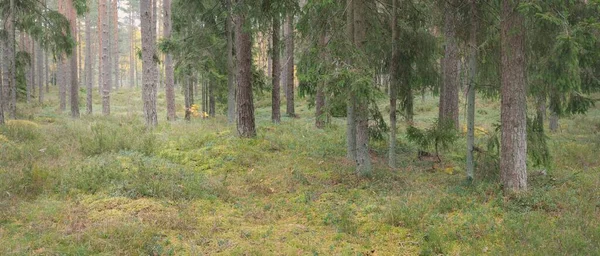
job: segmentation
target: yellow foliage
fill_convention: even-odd
[[[474,129],[474,134],[476,137],[480,137],[488,134],[488,131],[484,128],[480,126],[475,126]],[[464,125],[462,127],[462,132],[466,134],[467,132],[467,127],[468,126]]]
[[[4,136],[0,134],[0,144],[5,143],[11,142],[9,140],[9,139]]]

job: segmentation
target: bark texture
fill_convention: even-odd
[[[79,105],[79,92],[78,69],[78,52],[74,50],[70,58],[70,98],[71,118],[80,118]],[[75,8],[73,6],[73,0],[67,0],[70,25],[71,33],[73,35],[77,35],[77,21]]]
[[[351,88],[348,88],[347,93],[347,129],[346,134],[347,154],[347,158],[352,161],[356,161],[356,133],[355,110],[355,96],[354,96]],[[354,43],[354,11],[353,4],[354,0],[346,0],[346,36],[349,43],[352,44]],[[348,62],[351,63],[351,59],[348,59]]]
[[[227,58],[228,80],[228,87],[227,108],[227,112],[228,122],[231,126],[235,121],[236,107],[236,97],[235,74],[234,54],[233,37],[233,23],[231,14],[232,12],[231,4],[231,0],[227,0],[228,15],[226,21],[227,49]]]
[[[252,50],[251,34],[244,28],[246,24],[246,19],[245,15],[241,13],[236,13],[234,22],[235,24],[237,69],[237,81],[238,85],[237,90],[237,114],[238,118],[237,123],[237,129],[239,136],[248,138],[249,137],[255,137],[256,133],[254,113],[253,96],[251,80]],[[243,4],[244,0],[239,0],[237,4]]]
[[[501,132],[501,149],[500,170],[502,183],[506,192],[518,192],[527,190],[527,172],[526,168],[527,148],[526,123],[526,97],[525,60],[524,48],[525,42],[524,23],[524,19],[520,13],[516,9],[520,2],[519,0],[502,0],[501,25],[501,92],[502,96],[501,103],[501,119],[502,123]]]
[[[457,19],[456,0],[450,0],[445,2],[444,27],[444,34],[446,42],[443,61],[443,76],[442,87],[440,92],[439,115],[440,123],[445,122],[453,122],[454,126],[458,129],[459,125],[458,97],[459,87],[459,73],[458,69],[459,57],[458,47],[456,39]]]
[[[357,150],[356,156],[357,168],[356,170],[358,175],[363,176],[367,176],[371,174],[371,163],[369,151],[368,117],[368,113],[369,99],[364,95],[360,95],[356,100],[356,146]],[[366,39],[366,32],[367,26],[365,17],[366,3],[367,0],[354,0],[354,35],[355,45],[358,50],[364,50],[364,43]]]
[[[93,91],[93,77],[92,64],[93,60],[92,55],[92,51],[91,28],[91,22],[90,15],[86,13],[85,22],[85,35],[86,45],[85,49],[86,53],[85,61],[86,93],[86,114],[93,114],[93,103],[92,99]]]
[[[102,106],[103,108],[102,113],[105,115],[110,115],[110,94],[111,90],[110,77],[110,59],[108,55],[109,47],[109,33],[108,18],[106,17],[107,5],[106,1],[100,1],[99,14],[101,22],[101,54],[101,67],[102,93]]]
[[[467,157],[466,161],[467,179],[472,180],[474,177],[474,146],[475,110],[475,92],[477,68],[477,34],[478,22],[477,5],[476,0],[471,0],[470,6],[471,10],[471,24],[469,42],[469,71],[467,105]]]
[[[285,42],[286,48],[286,74],[286,99],[287,103],[286,108],[286,114],[290,117],[295,117],[294,98],[294,46],[294,18],[292,14],[288,14],[286,18],[285,26],[286,44]]]
[[[142,32],[142,48],[143,72],[142,76],[143,90],[142,94],[144,114],[147,127],[153,127],[157,125],[156,96],[157,86],[155,77],[157,66],[154,61],[155,49],[155,45],[153,37],[156,33],[152,31],[155,26],[151,25],[154,23],[151,6],[153,5],[154,0],[140,0],[141,24]]]
[[[175,100],[174,85],[174,72],[173,59],[172,54],[166,54],[165,59],[165,84],[167,112],[167,121],[174,121],[176,118]],[[165,39],[170,39],[172,27],[171,22],[171,0],[164,0],[163,4],[164,10],[164,14],[163,25],[164,23],[163,35]]]
[[[279,56],[280,52],[279,41],[280,19],[278,14],[273,16],[272,39],[272,68],[271,72],[272,86],[272,123],[280,123],[280,116],[281,118],[280,107],[280,71],[279,62],[280,64]]]
[[[396,167],[396,144],[397,134],[396,136],[397,128],[396,126],[397,122],[397,89],[398,77],[397,73],[398,69],[398,63],[399,59],[396,45],[398,41],[397,38],[398,34],[397,27],[397,0],[392,0],[392,17],[391,21],[392,39],[392,56],[390,66],[390,83],[389,87],[390,107],[390,128],[389,147],[388,152],[389,156],[388,159],[388,163],[389,167],[394,168]]]

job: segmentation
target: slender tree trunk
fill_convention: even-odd
[[[103,111],[102,111],[104,115],[110,115],[110,94],[111,90],[110,71],[110,59],[108,55],[109,53],[109,30],[107,12],[107,1],[100,1],[99,16],[102,16],[101,23],[101,27],[100,31],[102,31],[101,36],[101,57],[100,63],[102,67],[101,69],[102,91],[102,101]]]
[[[477,31],[478,25],[477,2],[476,0],[471,0],[470,6],[471,10],[471,25],[469,43],[469,73],[468,86],[467,109],[467,158],[466,162],[467,176],[467,180],[473,180],[474,176],[474,146],[475,110],[475,104],[477,64]]]
[[[44,69],[43,64],[44,56],[41,48],[39,44],[36,44],[36,52],[37,72],[38,93],[38,97],[39,103],[43,103],[44,99]]]
[[[501,108],[501,119],[502,123],[501,132],[501,149],[500,170],[502,183],[506,192],[518,192],[527,190],[527,172],[526,168],[527,148],[526,121],[526,94],[525,63],[524,44],[525,46],[524,19],[517,10],[520,0],[502,0],[501,25],[501,53],[502,59],[501,68],[502,72],[501,77],[501,93],[502,97]]]
[[[215,90],[215,81],[213,77],[211,77],[209,81],[210,82],[208,87],[209,93],[208,92],[209,110],[209,116],[211,117],[215,117],[216,115],[216,105]]]
[[[357,151],[356,155],[357,165],[357,174],[361,176],[370,176],[372,169],[369,150],[368,118],[368,113],[369,99],[364,95],[359,95],[361,96],[356,98],[356,139]],[[355,45],[358,50],[364,51],[364,47],[363,45],[366,39],[366,29],[365,10],[367,6],[366,0],[354,0],[354,35]]]
[[[140,4],[142,35],[142,44],[143,74],[142,78],[143,82],[143,94],[144,110],[147,127],[153,127],[157,125],[156,98],[157,86],[155,77],[157,66],[153,59],[156,52],[155,50],[155,46],[153,37],[154,33],[152,30],[154,28],[153,24],[152,7],[154,0],[140,0]]]
[[[286,55],[287,59],[286,70],[286,88],[287,86],[286,95],[287,104],[286,110],[286,114],[290,117],[295,117],[294,98],[294,35],[294,18],[293,14],[288,14],[286,18],[285,26],[286,36]]]
[[[37,59],[36,61],[37,55],[36,57],[35,41],[29,35],[28,38],[28,44],[29,52],[31,57],[30,70],[30,81],[31,81],[30,85],[31,91],[32,101],[35,99],[36,95],[36,91],[37,83],[36,74],[37,72],[36,67]]]
[[[176,118],[175,100],[174,85],[174,69],[173,65],[172,54],[168,53],[165,57],[165,88],[166,92],[167,114],[167,121],[174,121]],[[171,0],[164,0],[163,4],[164,10],[164,28],[163,30],[164,34],[164,38],[167,40],[171,38]]]
[[[50,82],[49,77],[49,71],[48,54],[45,50],[43,53],[44,57],[44,72],[45,80],[44,78],[45,88],[45,92],[48,93],[49,93],[49,86]]]
[[[129,86],[130,88],[135,86],[135,73],[134,75],[135,70],[134,53],[135,55],[134,38],[134,24],[133,7],[131,2],[130,0],[129,19],[130,22],[129,27],[130,43],[129,48],[130,46],[129,57]],[[170,11],[169,13],[169,19],[170,17]]]
[[[70,70],[67,65],[67,58],[66,54],[61,54],[60,59],[60,68],[58,68],[57,72],[60,77],[59,82],[60,111],[66,111],[67,103],[67,84],[71,81],[67,77],[67,75]],[[60,13],[67,17],[68,17],[68,10],[66,0],[59,0],[58,7]]]
[[[191,119],[191,108],[192,102],[191,98],[193,94],[193,86],[191,78],[191,76],[190,76],[186,79],[184,79],[184,96],[185,114],[184,116],[185,120],[190,121]]]
[[[458,129],[459,125],[458,116],[458,100],[459,80],[458,65],[459,59],[458,52],[458,48],[456,40],[457,19],[456,0],[450,0],[446,2],[446,10],[444,16],[444,34],[446,42],[443,64],[443,82],[440,96],[439,117],[440,123],[449,122],[453,122],[453,125]]]
[[[399,59],[396,45],[398,41],[397,38],[398,33],[397,30],[397,0],[392,0],[392,18],[391,22],[392,38],[392,56],[390,66],[390,83],[389,87],[390,105],[390,122],[389,153],[388,165],[392,168],[396,168],[396,144],[397,134],[396,136],[397,129],[396,125],[397,125],[396,111],[397,105],[397,79],[398,63]]]
[[[32,67],[30,64],[27,68],[26,66],[25,76],[26,86],[25,84],[26,94],[26,103],[30,103],[32,91],[32,82],[31,77],[32,79],[31,72]],[[30,52],[29,47],[30,46],[28,38],[25,33],[20,33],[20,49],[21,51],[29,53]]]
[[[73,118],[80,118],[79,105],[79,92],[78,69],[79,69],[78,62],[78,52],[74,50],[70,58],[70,94],[71,116]],[[77,26],[77,21],[75,9],[73,6],[73,0],[67,0],[68,8],[67,6],[67,11],[69,15],[70,27],[72,35],[78,35]],[[75,42],[78,44],[80,42]]]
[[[324,81],[319,81],[317,85],[316,97],[315,108],[315,126],[320,129],[324,129],[326,120],[326,115],[324,110],[325,106],[325,94],[324,90],[326,85]],[[327,32],[324,28],[320,36],[319,46],[320,56],[321,61],[325,62],[328,61],[327,58],[326,45],[327,47]]]
[[[350,87],[347,92],[347,129],[346,133],[347,145],[347,157],[349,160],[356,161],[356,153],[357,149],[356,140],[356,131],[355,108],[355,97]],[[346,33],[347,39],[349,43],[354,44],[354,9],[353,4],[354,0],[347,0],[346,4],[347,14],[347,22]],[[351,63],[351,59],[349,58],[348,62]]]
[[[16,82],[16,56],[15,47],[16,39],[15,12],[16,14],[15,5],[15,0],[10,0],[10,16],[6,18],[5,22],[5,26],[7,33],[7,37],[8,39],[4,49],[5,53],[5,57],[8,63],[7,77],[6,84],[10,90],[8,90],[9,96],[8,106],[9,118],[16,119],[16,98],[17,93]]]
[[[234,50],[233,43],[233,30],[232,13],[231,0],[226,0],[228,10],[227,15],[226,23],[227,49],[227,58],[228,80],[228,88],[227,109],[228,122],[231,126],[235,122],[236,110],[236,95],[235,74],[234,56],[233,54]]]
[[[237,80],[238,84],[237,91],[237,112],[238,116],[237,125],[237,129],[239,136],[248,138],[249,137],[256,137],[254,110],[251,77],[252,55],[252,41],[250,32],[243,28],[247,21],[244,13],[236,13],[234,19],[235,26],[237,67]],[[244,5],[244,0],[238,0],[237,4]]]
[[[98,5],[97,36],[97,40],[96,40],[98,44],[96,48],[98,50],[96,51],[98,58],[98,91],[102,98],[103,106],[103,113],[106,115],[104,111],[105,97],[104,92],[104,80],[105,76],[104,72],[104,45],[105,45],[103,36],[104,30],[104,18],[106,5],[105,1],[98,1]]]
[[[118,0],[112,0],[112,6],[111,10],[112,22],[113,28],[111,29],[113,34],[112,39],[112,53],[114,80],[115,88],[119,88],[120,75],[119,60],[120,55],[119,46],[119,40],[118,17]]]
[[[92,64],[93,60],[92,55],[92,51],[91,28],[91,23],[90,14],[88,13],[85,18],[85,32],[86,48],[85,46],[86,54],[85,60],[86,92],[86,113],[89,115],[93,113],[93,103],[92,99],[93,93],[93,79]]]
[[[556,132],[558,131],[559,121],[558,115],[554,112],[553,111],[550,113],[549,122],[549,128],[552,133]]]
[[[279,14],[275,14],[273,18],[272,37],[272,58],[271,62],[273,66],[271,71],[272,85],[272,123],[280,123],[280,91],[279,62],[280,64],[279,56],[280,52],[279,45],[280,18]]]
[[[4,112],[4,107],[6,100],[4,96],[5,95],[4,90],[5,92],[4,85],[4,78],[5,74],[4,69],[6,64],[6,60],[4,58],[4,50],[3,50],[6,39],[3,40],[0,40],[0,56],[2,56],[2,58],[0,58],[0,125],[2,125],[5,123]],[[0,23],[1,22],[5,19],[0,19]]]

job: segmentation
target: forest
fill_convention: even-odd
[[[0,0],[0,255],[600,255],[600,107],[595,105],[600,99],[600,0]]]

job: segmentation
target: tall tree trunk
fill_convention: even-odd
[[[357,174],[361,176],[367,176],[371,174],[371,169],[372,169],[369,150],[368,118],[368,114],[369,99],[364,95],[359,95],[361,96],[356,98],[356,139],[357,151],[356,155],[357,167]],[[367,8],[366,3],[367,0],[354,0],[354,35],[355,45],[358,50],[364,51],[364,43],[366,39],[366,28],[365,9]]]
[[[388,152],[389,156],[388,163],[389,167],[396,168],[396,144],[397,134],[396,136],[397,128],[396,126],[397,122],[397,117],[396,113],[397,103],[397,84],[398,74],[397,76],[399,58],[398,57],[397,42],[398,42],[397,38],[398,34],[397,27],[397,0],[392,0],[392,17],[391,21],[392,39],[392,56],[390,66],[390,83],[389,87],[390,105],[390,127],[389,148]]]
[[[477,29],[479,24],[477,10],[477,0],[471,0],[470,6],[471,16],[471,23],[469,43],[469,73],[468,86],[467,109],[467,158],[466,162],[467,176],[467,180],[473,180],[474,176],[474,146],[475,110],[475,104],[477,64]]]
[[[6,76],[7,74],[7,79],[4,84],[8,87],[8,106],[9,118],[16,119],[16,102],[17,97],[16,78],[16,50],[15,46],[16,40],[16,33],[15,18],[16,20],[15,12],[16,14],[15,5],[15,0],[10,0],[10,16],[6,18],[5,23],[5,27],[7,34],[7,39],[6,44],[4,49],[5,57],[8,62]]]
[[[129,27],[130,43],[129,48],[130,46],[129,57],[129,87],[134,87],[135,85],[135,68],[134,63],[135,65],[134,58],[135,51],[134,36],[134,23],[133,8],[132,4],[130,0],[129,19],[130,22]],[[169,13],[169,18],[170,16],[170,11]]]
[[[233,54],[234,50],[233,41],[233,29],[232,14],[233,10],[231,4],[231,0],[226,0],[228,10],[227,15],[226,25],[227,47],[227,55],[228,83],[227,113],[228,122],[231,126],[235,122],[236,108],[236,95],[235,74],[234,56]]]
[[[215,86],[215,81],[214,77],[211,77],[209,81],[208,91],[209,89],[208,96],[209,108],[209,112],[208,112],[210,117],[215,117],[216,115],[216,109]]]
[[[524,17],[516,10],[521,0],[502,0],[501,25],[501,54],[502,58],[501,69],[501,93],[502,97],[501,104],[501,119],[502,123],[501,132],[501,149],[500,170],[502,183],[506,192],[518,192],[527,190],[527,172],[526,168],[527,150],[526,119],[526,98],[525,57],[524,48],[525,42]]]
[[[5,123],[4,112],[4,107],[6,100],[4,97],[5,93],[3,92],[5,91],[4,86],[4,76],[5,76],[4,72],[4,68],[6,64],[6,60],[4,58],[3,52],[4,45],[4,41],[6,41],[6,39],[2,40],[0,40],[0,56],[2,56],[2,58],[0,58],[0,125],[2,125]],[[5,19],[1,19],[0,22],[3,20]]]
[[[459,80],[458,65],[459,59],[458,52],[458,48],[456,40],[457,19],[456,0],[450,0],[445,2],[446,4],[444,18],[444,34],[446,43],[443,64],[443,80],[440,94],[439,113],[439,118],[440,123],[449,122],[453,122],[453,124],[458,130],[459,124],[458,118],[459,116],[458,102]]]
[[[193,93],[193,86],[191,76],[188,76],[188,78],[184,79],[184,87],[183,85],[184,96],[185,114],[184,116],[185,120],[190,121],[191,119],[191,109]]]
[[[112,6],[111,10],[112,22],[113,28],[111,29],[113,34],[112,39],[112,53],[114,80],[115,88],[119,88],[120,75],[119,60],[120,55],[119,46],[119,40],[118,17],[118,0],[112,0]]]
[[[26,85],[25,83],[26,95],[26,102],[29,103],[32,95],[32,82],[31,77],[32,79],[31,72],[31,65],[30,65],[26,68],[25,75],[25,79]],[[20,32],[20,51],[26,52],[28,53],[30,52],[29,48],[30,44],[29,43],[28,36],[24,33]]]
[[[36,65],[37,61],[36,58],[37,58],[36,54],[35,45],[35,41],[29,36],[27,36],[28,40],[28,44],[29,52],[31,57],[30,70],[30,79],[31,83],[30,84],[32,100],[35,99],[37,83],[36,74]]]
[[[109,53],[109,31],[107,9],[107,5],[106,1],[100,1],[99,16],[102,16],[101,21],[101,27],[100,31],[102,31],[101,36],[101,57],[100,63],[102,67],[101,69],[102,75],[100,76],[102,81],[102,103],[103,109],[102,111],[104,115],[110,115],[110,94],[111,90],[110,71],[110,59],[108,55]]]
[[[285,26],[286,42],[285,44],[286,48],[286,56],[287,60],[286,67],[286,88],[287,86],[286,95],[286,103],[287,101],[286,110],[286,114],[290,117],[295,117],[294,98],[294,35],[294,14],[288,14],[286,18]]]
[[[347,97],[347,129],[346,133],[347,149],[347,157],[349,160],[356,161],[356,131],[355,108],[355,97],[350,86],[348,86]],[[347,39],[349,43],[354,44],[354,11],[353,4],[354,0],[346,0],[347,23],[346,32]],[[351,63],[351,59],[349,57],[348,62]]]
[[[279,57],[280,51],[279,47],[280,15],[276,13],[273,18],[272,33],[272,60],[271,62],[273,66],[271,71],[272,85],[272,123],[280,123],[280,89],[279,64],[280,62]]]
[[[37,42],[36,46],[36,50],[37,74],[38,91],[38,95],[39,103],[43,103],[44,99],[44,69],[43,64],[44,56],[40,45]]]
[[[154,0],[140,0],[141,23],[142,33],[142,44],[143,74],[142,78],[143,82],[143,96],[145,120],[148,127],[153,127],[158,125],[156,107],[156,94],[157,88],[155,76],[157,67],[154,61],[155,47],[153,36],[153,25],[152,7]]]
[[[167,113],[167,121],[174,121],[176,118],[175,100],[174,85],[174,69],[173,65],[172,54],[168,53],[165,57],[165,89],[166,93]],[[171,31],[172,27],[171,22],[171,0],[164,0],[163,4],[164,10],[164,27],[163,31],[165,40],[169,40],[171,37]]]
[[[85,48],[86,52],[85,63],[86,89],[87,87],[86,94],[86,112],[88,115],[93,113],[93,103],[92,99],[93,91],[92,93],[93,87],[93,77],[92,64],[93,60],[92,55],[92,51],[91,28],[91,23],[90,14],[88,13],[85,18],[85,34],[86,46]]]
[[[45,79],[44,77],[45,88],[45,92],[48,93],[49,93],[49,86],[50,82],[49,77],[49,72],[48,53],[44,50],[43,54],[44,56],[44,73]]]
[[[67,103],[67,83],[71,82],[67,77],[68,72],[70,70],[67,65],[67,58],[66,54],[60,54],[60,62],[59,67],[56,72],[57,72],[57,81],[59,88],[59,95],[60,101],[59,108],[61,112],[66,111]],[[66,17],[68,17],[66,0],[58,0],[58,11]]]
[[[319,81],[317,85],[316,97],[315,106],[315,126],[320,129],[324,129],[326,120],[326,115],[324,110],[325,106],[325,94],[324,90],[326,85],[324,81]],[[320,54],[320,58],[322,62],[328,61],[327,58],[326,45],[327,47],[327,31],[328,30],[324,29],[320,36],[319,47]]]
[[[234,19],[235,27],[237,67],[237,80],[238,84],[237,91],[237,113],[238,117],[237,124],[237,129],[239,136],[248,138],[249,137],[255,137],[256,134],[252,86],[251,81],[252,51],[252,41],[250,32],[244,29],[246,22],[245,14],[241,13],[236,13]],[[237,4],[244,5],[244,0],[238,0]]]
[[[103,36],[104,30],[104,19],[103,17],[105,13],[105,9],[106,5],[105,1],[98,1],[98,12],[97,17],[98,15],[97,26],[97,40],[98,44],[96,48],[96,52],[98,57],[98,91],[102,98],[103,104],[103,114],[104,112],[104,107],[105,97],[103,92],[104,90],[104,76],[105,78],[104,69],[104,64],[103,60],[104,56],[104,40]]]
[[[78,53],[75,48],[70,58],[70,94],[71,116],[73,118],[80,118],[79,105],[79,93],[78,70],[79,69],[78,62]],[[72,0],[67,0],[68,5],[67,10],[69,14],[69,17],[71,33],[74,36],[78,34],[77,27],[77,22],[76,13]],[[75,42],[78,44],[80,42]]]

